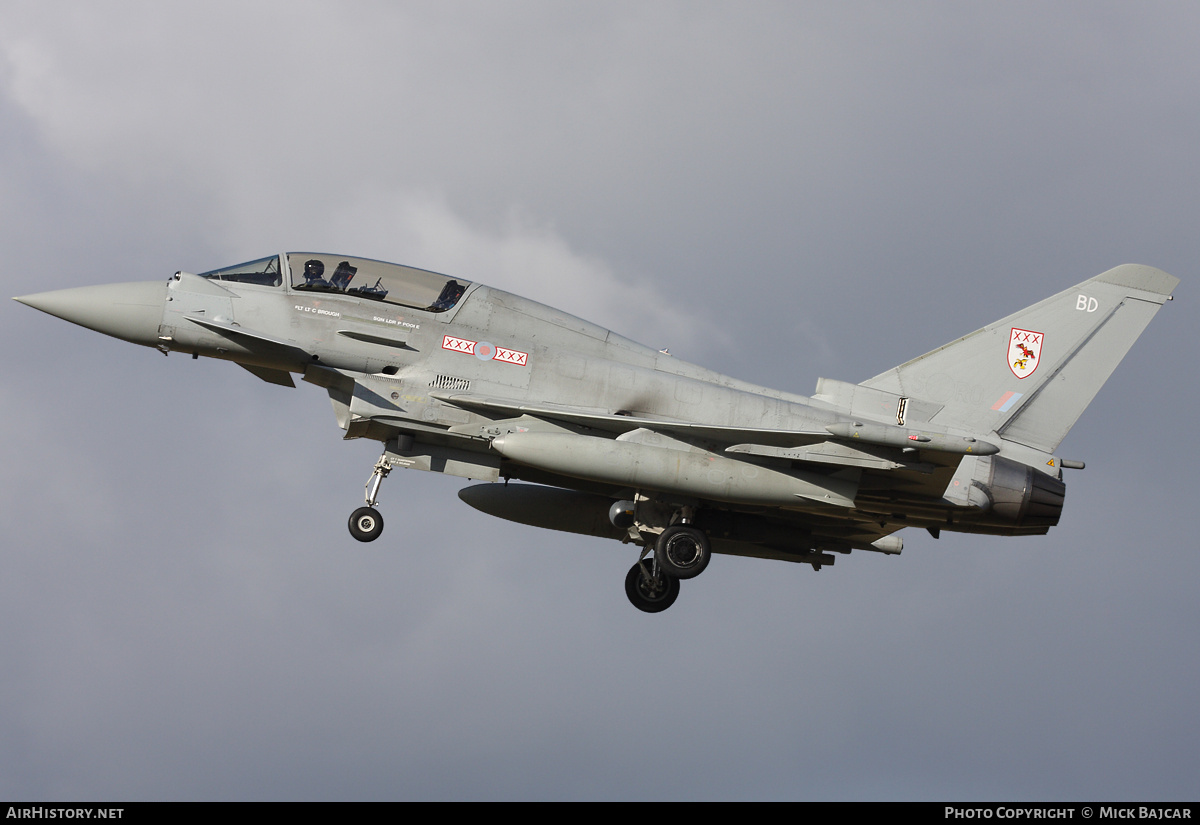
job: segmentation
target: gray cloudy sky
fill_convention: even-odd
[[[4,302],[0,407],[0,797],[49,799],[668,798],[1196,800],[1200,783],[1200,553],[1183,516],[1195,509],[1195,262],[1200,259],[1200,7],[1187,3],[282,3],[8,3],[0,6],[0,249],[4,295],[204,270],[294,247],[400,261],[507,288],[738,377],[808,394],[821,374],[856,382],[1124,261],[1153,264],[1185,280],[1062,447],[1089,468],[1072,474],[1063,522],[1045,538],[1005,539],[911,533],[901,558],[853,553],[828,570],[719,556],[667,614],[641,615],[624,598],[629,547],[494,521],[457,501],[460,480],[398,471],[383,486],[384,538],[364,547],[344,527],[379,451],[373,442],[343,442],[321,390],[272,387],[227,363],[168,358]]]

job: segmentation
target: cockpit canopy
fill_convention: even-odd
[[[267,286],[280,286],[284,279],[280,263],[285,261],[292,291],[337,293],[434,312],[443,312],[455,306],[471,283],[425,270],[368,259],[318,253],[293,252],[252,261],[200,274],[204,278]]]
[[[282,284],[278,255],[267,258],[259,259],[212,271],[201,273],[200,276],[208,279],[252,284],[268,286],[278,286]]]

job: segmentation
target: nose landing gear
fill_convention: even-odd
[[[363,542],[374,541],[383,531],[383,518],[375,507],[381,482],[391,471],[391,465],[385,453],[376,463],[371,476],[365,486],[365,494],[366,506],[358,508],[351,514],[348,525],[351,535],[357,540]]]
[[[383,531],[383,522],[381,514],[375,509],[371,507],[360,507],[354,511],[350,517],[348,525],[351,535],[356,539],[362,542],[369,542],[375,540]]]

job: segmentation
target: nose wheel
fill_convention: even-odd
[[[381,482],[390,472],[391,466],[385,454],[376,462],[371,476],[365,486],[366,506],[358,508],[351,514],[348,524],[349,531],[356,540],[363,542],[373,542],[382,532],[384,523],[381,515],[375,507]]]
[[[383,520],[381,514],[372,507],[361,507],[354,511],[350,517],[348,527],[352,536],[360,542],[369,542],[375,540],[383,531]]]

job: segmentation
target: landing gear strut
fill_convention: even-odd
[[[391,465],[385,454],[376,462],[371,476],[365,486],[365,494],[366,506],[356,509],[351,515],[348,525],[351,535],[360,542],[369,542],[375,540],[383,531],[383,518],[375,507],[381,482],[391,472]]]

